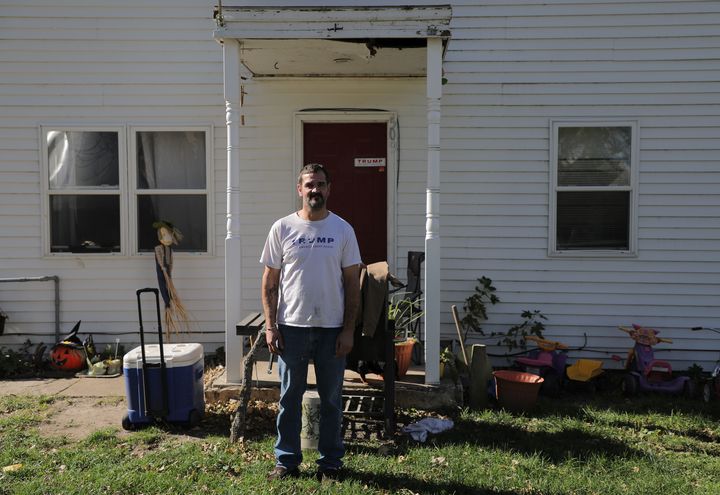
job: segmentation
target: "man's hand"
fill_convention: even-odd
[[[281,355],[284,348],[284,341],[282,335],[277,327],[273,328],[266,328],[266,342],[271,353],[277,355]]]
[[[352,329],[343,329],[339,334],[336,341],[336,357],[341,357],[345,356],[352,350],[353,346],[353,339],[354,337]]]

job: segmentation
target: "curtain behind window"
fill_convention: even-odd
[[[50,203],[51,252],[118,252],[120,247],[119,195],[90,194],[93,190],[119,190],[119,138],[117,132],[52,130],[47,133],[48,167],[48,184],[51,192]],[[69,193],[52,195],[53,191]]]
[[[137,149],[137,186],[139,194],[137,198],[138,242],[138,250],[142,252],[152,251],[157,242],[156,232],[152,227],[153,222],[160,220],[169,221],[183,232],[184,238],[175,249],[179,251],[202,252],[207,251],[207,194],[187,194],[182,191],[206,189],[206,152],[204,131],[138,131],[136,135]],[[151,190],[157,190],[162,192],[154,195]]]

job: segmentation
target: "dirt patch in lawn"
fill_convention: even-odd
[[[46,417],[40,424],[38,429],[40,434],[47,437],[64,437],[74,441],[82,440],[95,431],[111,427],[115,427],[122,431],[121,424],[122,417],[128,411],[124,398],[68,397],[58,397],[53,402],[46,413]]]
[[[109,428],[115,428],[121,436],[133,434],[122,429],[121,423],[123,416],[128,412],[125,397],[74,397],[56,396],[45,412],[38,428],[40,435],[47,437],[65,437],[71,441],[80,441],[96,431]],[[231,418],[237,407],[237,401],[230,399],[206,403],[205,416],[198,426],[189,429],[177,424],[160,424],[160,428],[179,441],[191,441],[213,436],[229,436]],[[251,438],[274,434],[277,403],[257,400],[251,400],[248,409],[248,420],[249,430],[246,435]],[[205,370],[205,387],[208,388],[212,383],[225,369],[221,366],[216,366]]]
[[[79,441],[96,431],[109,428],[115,428],[120,436],[132,434],[122,429],[121,423],[122,418],[127,412],[127,406],[124,398],[72,397],[57,397],[49,407],[38,427],[39,434],[46,437],[64,437],[71,441]],[[163,425],[160,427],[178,441],[196,441],[212,435],[228,436],[231,417],[237,406],[236,400],[227,402],[207,404],[204,418],[198,426],[189,429],[176,425]],[[247,434],[250,438],[263,436],[274,433],[274,422],[277,411],[277,404],[260,401],[251,401],[248,410],[248,424],[251,425]]]

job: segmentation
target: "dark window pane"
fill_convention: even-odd
[[[605,249],[620,250],[629,250],[629,219],[630,193],[626,191],[614,192],[557,192],[557,250]]]
[[[144,252],[153,251],[154,247],[159,244],[156,231],[152,226],[155,221],[162,220],[171,223],[182,231],[183,237],[178,246],[172,246],[175,251],[196,252],[207,252],[207,216],[206,195],[139,195],[138,200],[138,229],[139,251]]]
[[[630,185],[631,149],[632,132],[630,127],[560,127],[558,131],[558,186],[599,186]]]
[[[206,185],[206,160],[205,133],[201,131],[143,131],[136,133],[137,151],[137,181],[139,189],[204,189]]]
[[[119,183],[118,138],[118,132],[66,131],[48,131],[47,136],[49,175],[49,184],[51,189],[86,188],[108,188],[117,189]]]
[[[120,252],[120,201],[117,195],[50,195],[50,204],[51,252],[96,253]]]

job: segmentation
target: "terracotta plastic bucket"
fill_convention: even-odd
[[[401,342],[396,342],[394,350],[395,352],[395,357],[397,368],[397,377],[404,377],[408,371],[412,357],[412,353],[415,342],[413,339]]]
[[[533,407],[536,403],[540,387],[544,379],[540,376],[524,372],[503,370],[493,372],[496,384],[496,396],[501,407],[511,411],[524,411]]]

